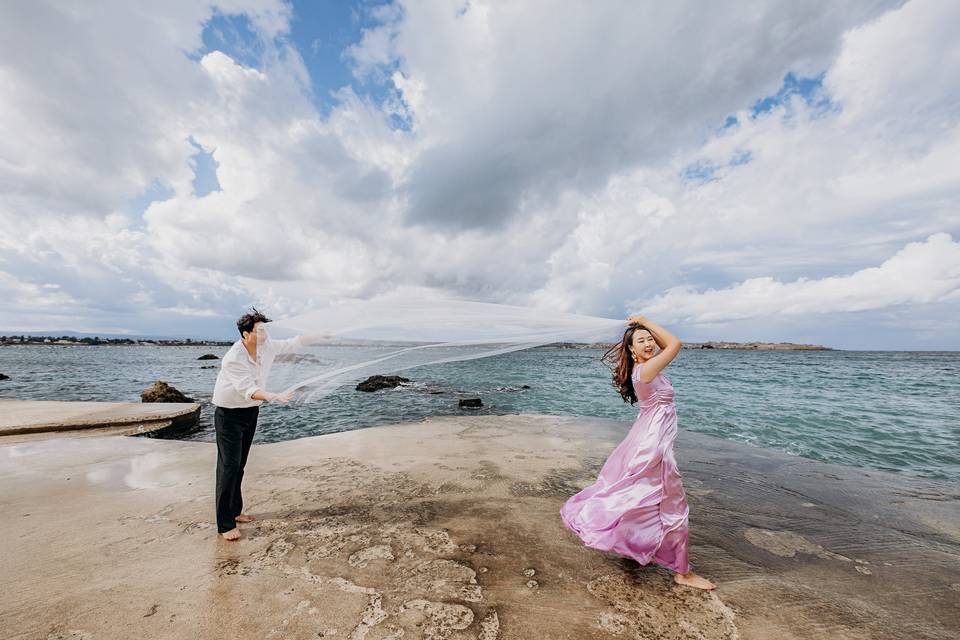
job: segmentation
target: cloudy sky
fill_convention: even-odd
[[[0,10],[0,332],[60,330],[158,335],[232,336],[234,319],[253,303],[279,318],[346,298],[367,298],[399,291],[619,317],[632,310],[661,321],[684,338],[816,342],[844,348],[959,349],[960,332],[960,4],[951,0],[778,2],[398,2],[393,4],[264,0],[126,2],[6,2]]]

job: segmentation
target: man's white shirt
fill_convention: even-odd
[[[258,344],[256,361],[250,356],[241,340],[236,341],[223,357],[215,385],[212,401],[214,405],[225,408],[243,408],[261,405],[263,401],[252,399],[252,395],[258,391],[266,391],[266,385],[273,362],[277,355],[303,348],[308,343],[301,335],[293,338],[282,340],[269,339]]]

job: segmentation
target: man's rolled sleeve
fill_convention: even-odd
[[[234,362],[225,363],[224,371],[230,384],[247,400],[252,400],[252,397],[259,389],[255,376],[242,363]]]

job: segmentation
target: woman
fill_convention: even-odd
[[[692,571],[688,562],[688,510],[681,479],[673,453],[673,444],[678,431],[673,386],[661,372],[678,354],[682,343],[665,329],[642,316],[631,316],[621,343],[606,353],[618,357],[612,380],[626,403],[640,402],[640,412],[629,434],[604,463],[596,482],[568,500],[561,510],[561,516],[566,526],[577,534],[587,546],[632,558],[642,565],[653,562],[675,571],[674,580],[679,584],[702,589],[714,589],[715,585]]]

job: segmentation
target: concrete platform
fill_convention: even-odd
[[[0,441],[6,443],[54,437],[68,437],[118,435],[135,435],[188,426],[196,423],[200,412],[200,405],[196,403],[121,403],[97,402],[0,400]]]
[[[686,432],[679,434],[677,456],[690,505],[691,563],[719,586],[711,594],[674,585],[670,572],[586,548],[562,525],[557,512],[567,497],[587,484],[630,425],[579,418],[535,416],[470,416],[361,430],[252,447],[244,481],[245,510],[259,520],[241,526],[243,539],[233,543],[220,538],[212,521],[216,446],[206,443],[137,438],[60,439],[0,446],[0,572],[8,588],[0,590],[0,634],[5,640],[141,638],[147,640],[326,638],[360,640],[548,640],[561,639],[954,640],[960,636],[960,507],[957,485],[825,464]]]

